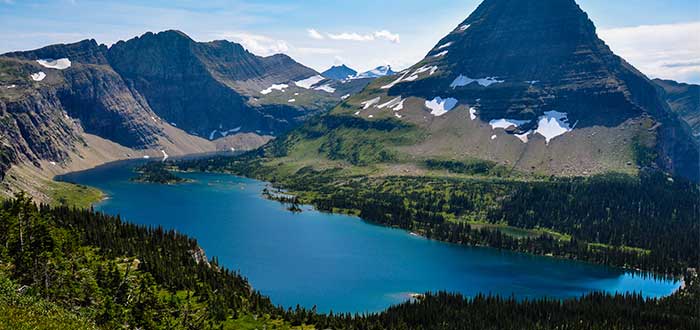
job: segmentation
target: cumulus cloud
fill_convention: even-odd
[[[310,37],[318,40],[325,39],[326,37],[332,40],[349,41],[365,42],[381,40],[389,41],[395,43],[400,43],[400,36],[387,30],[382,30],[364,34],[354,32],[332,33],[326,33],[325,35],[314,29],[307,30]]]
[[[249,51],[257,55],[266,56],[287,52],[290,48],[286,41],[272,38],[267,36],[242,32],[226,32],[219,34],[219,37],[233,41],[241,44]]]
[[[695,83],[700,83],[700,42],[696,39],[700,32],[700,22],[657,25],[649,25],[608,29],[599,30],[599,35],[610,46],[613,51],[625,59],[645,74],[653,78],[662,78]]]
[[[321,33],[314,29],[308,29],[307,31],[309,35],[312,39],[322,40],[326,38],[321,34]]]

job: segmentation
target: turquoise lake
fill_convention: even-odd
[[[443,290],[463,293],[468,296],[480,293],[490,293],[523,298],[547,297],[558,298],[576,297],[592,291],[623,292],[640,292],[646,296],[657,297],[669,295],[680,286],[678,282],[655,279],[619,269],[551,258],[531,256],[485,248],[465,247],[433,241],[411,235],[405,231],[369,224],[356,217],[320,213],[307,206],[301,214],[292,214],[282,204],[262,198],[263,182],[222,174],[181,174],[196,182],[178,185],[161,185],[130,182],[132,162],[108,165],[87,171],[63,176],[62,180],[98,187],[110,197],[94,207],[134,223],[173,229],[196,238],[209,257],[217,256],[221,264],[246,276],[255,288],[272,298],[274,303],[286,306],[317,306],[319,311],[350,312],[375,312],[406,300],[411,293]]]

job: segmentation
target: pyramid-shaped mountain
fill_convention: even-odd
[[[329,79],[339,80],[341,81],[352,77],[357,75],[357,71],[350,68],[343,64],[343,65],[334,66],[325,71],[321,73],[322,76]]]
[[[388,146],[389,151],[411,159],[442,158],[465,160],[477,158],[503,164],[519,171],[561,175],[586,175],[616,171],[635,173],[641,168],[655,167],[697,180],[698,174],[698,147],[687,124],[671,111],[653,83],[612,51],[597,35],[594,24],[574,0],[485,0],[469,17],[446,36],[419,63],[395,75],[378,79],[361,93],[333,111],[332,115],[348,115],[374,121],[391,118],[412,124],[421,133],[419,139]]]

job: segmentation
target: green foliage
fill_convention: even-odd
[[[174,174],[168,170],[163,162],[148,162],[148,163],[138,167],[134,170],[139,174],[131,181],[148,183],[169,184],[175,184],[187,182],[190,180],[182,178]]]
[[[508,169],[493,162],[485,161],[476,159],[464,162],[447,160],[439,160],[429,159],[424,162],[426,167],[429,169],[438,170],[446,170],[455,173],[471,175],[485,175],[499,177],[508,176]]]

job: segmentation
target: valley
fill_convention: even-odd
[[[83,40],[0,54],[0,243],[0,329],[145,329],[428,330],[475,329],[668,330],[700,328],[700,85],[660,78],[659,72],[691,73],[697,62],[661,63],[658,52],[648,54],[664,71],[642,72],[615,52],[628,49],[606,44],[598,27],[599,7],[573,0],[482,0],[467,17],[442,27],[440,10],[412,30],[437,29],[424,53],[411,55],[423,43],[387,30],[348,32],[295,24],[313,22],[292,6],[243,6],[227,12],[226,24],[201,31],[208,19],[199,19],[191,35],[172,27],[189,18],[175,12],[210,18],[228,3],[192,10],[202,4],[175,4],[167,27],[148,32],[152,26],[98,43],[99,34],[77,33]],[[258,32],[307,38],[289,41],[237,30],[260,17],[273,18]],[[327,14],[326,23],[340,28],[340,19]],[[340,50],[365,47],[352,58]],[[26,5],[6,0],[1,8]],[[128,32],[142,26],[128,20]],[[312,68],[296,60],[314,59]],[[251,9],[255,16],[238,15]]]

